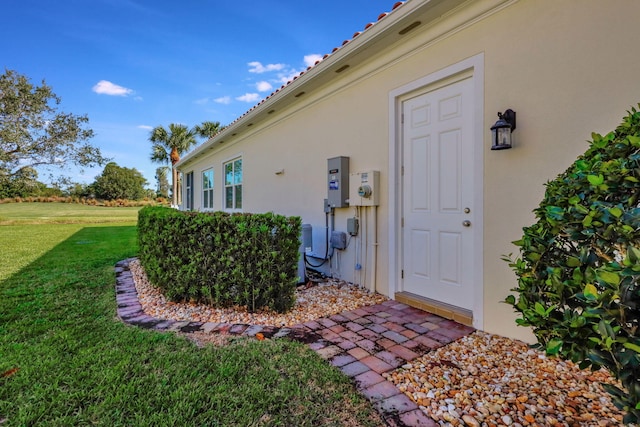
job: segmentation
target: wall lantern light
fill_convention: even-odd
[[[492,145],[491,150],[499,150],[512,148],[512,136],[511,134],[516,127],[516,114],[512,109],[507,109],[502,113],[498,112],[498,116],[499,118],[491,128],[492,138]]]

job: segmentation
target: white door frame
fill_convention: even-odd
[[[388,271],[389,295],[392,299],[395,293],[401,291],[402,245],[402,232],[400,222],[403,202],[401,169],[402,155],[401,149],[402,137],[402,126],[401,119],[403,99],[410,93],[428,93],[446,80],[455,81],[455,75],[467,76],[471,75],[473,79],[474,115],[472,132],[474,136],[473,179],[477,186],[474,195],[474,203],[476,214],[474,226],[473,270],[474,274],[473,326],[480,330],[483,326],[484,297],[483,268],[483,195],[484,135],[484,53],[476,55],[395,89],[389,93],[389,189],[389,267]]]

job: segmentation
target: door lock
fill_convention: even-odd
[[[471,222],[468,220],[466,220],[462,222],[462,225],[465,227],[469,227],[471,226]]]
[[[470,213],[471,209],[470,211],[470,208],[466,207],[465,209],[464,207],[464,213],[468,213],[466,214]]]

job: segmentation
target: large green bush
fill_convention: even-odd
[[[634,107],[615,131],[604,136],[593,134],[589,149],[553,181],[546,183],[546,195],[535,212],[537,223],[525,228],[522,239],[514,243],[520,248],[520,258],[507,259],[518,277],[517,298],[511,295],[505,300],[522,316],[517,321],[519,325],[532,327],[540,345],[548,354],[557,355],[593,369],[605,367],[621,381],[624,391],[612,386],[606,386],[616,405],[627,412],[625,422],[640,422],[640,340],[638,327],[640,322],[640,113]]]
[[[298,282],[297,271],[300,244],[301,218],[270,214],[229,214],[221,212],[207,213],[183,212],[163,207],[146,207],[140,210],[138,221],[139,258],[151,282],[162,289],[166,297],[174,301],[191,301],[220,306],[245,305],[250,312],[266,308],[281,312],[289,310],[295,303],[295,289]]]

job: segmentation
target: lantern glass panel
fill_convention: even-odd
[[[511,145],[511,129],[509,128],[499,128],[497,131],[497,141],[498,145],[510,147]]]

